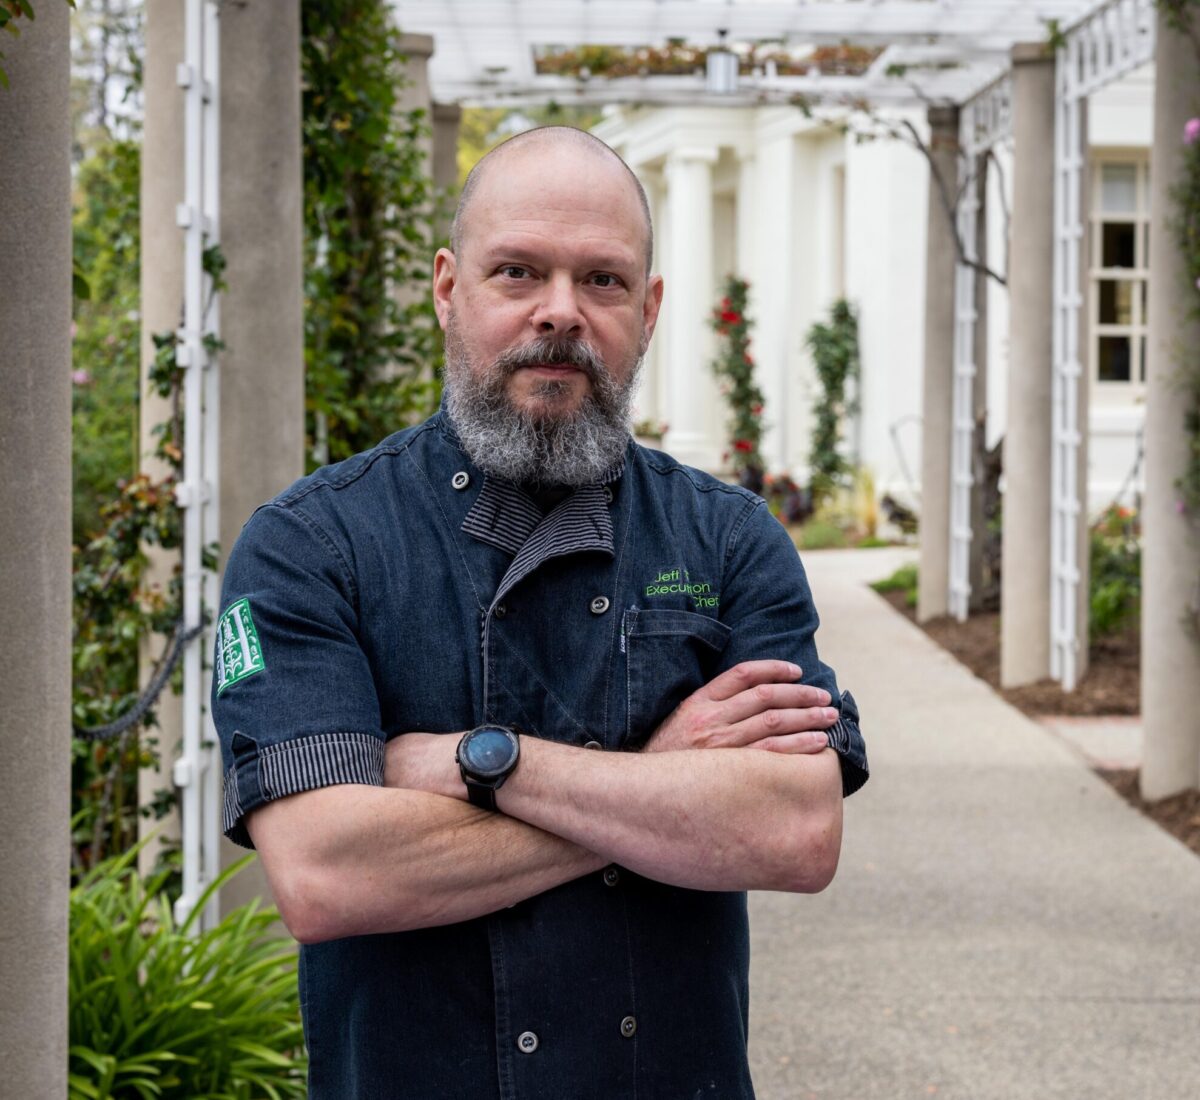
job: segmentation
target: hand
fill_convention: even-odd
[[[798,666],[781,660],[746,661],[724,672],[686,698],[652,734],[643,751],[725,747],[749,747],[794,754],[818,753],[829,745],[824,730],[836,723],[839,711],[829,706],[832,697],[822,689],[795,683],[803,673]]]
[[[455,752],[461,733],[436,734],[413,732],[394,736],[385,746],[384,786],[423,791],[455,797],[467,797],[455,760]]]

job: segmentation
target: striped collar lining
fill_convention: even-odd
[[[498,601],[521,580],[549,559],[585,551],[599,551],[615,556],[613,530],[609,509],[611,494],[605,487],[623,476],[625,464],[623,460],[597,483],[579,487],[544,516],[530,496],[515,484],[485,475],[482,489],[463,521],[461,530],[472,537],[511,554],[513,558],[494,598]]]

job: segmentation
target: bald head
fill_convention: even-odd
[[[461,192],[451,229],[450,246],[455,255],[460,255],[470,231],[471,206],[482,184],[496,173],[503,173],[505,160],[521,156],[535,156],[542,152],[555,153],[574,150],[581,157],[594,157],[621,168],[635,196],[644,222],[645,250],[645,273],[649,277],[653,256],[653,232],[648,201],[642,184],[617,153],[601,140],[583,130],[565,126],[549,126],[530,130],[514,136],[487,153],[471,170]]]

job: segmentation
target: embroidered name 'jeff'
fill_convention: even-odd
[[[674,568],[669,570],[660,570],[654,581],[646,585],[644,593],[647,598],[682,594],[690,597],[697,608],[711,608],[719,605],[719,594],[713,593],[709,582],[691,582],[687,569]]]

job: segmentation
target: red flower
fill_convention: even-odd
[[[744,353],[744,363],[748,366],[754,366],[754,361],[752,357],[751,357],[749,353]]]
[[[720,312],[720,320],[725,323],[730,324],[737,324],[741,322],[742,318],[741,314],[733,310],[725,309]]]
[[[759,403],[756,403],[751,406],[751,413],[755,416],[760,416],[763,411],[763,405]]]
[[[753,449],[753,444],[748,440],[740,439],[734,441],[733,445],[735,450],[744,453],[750,453]]]

